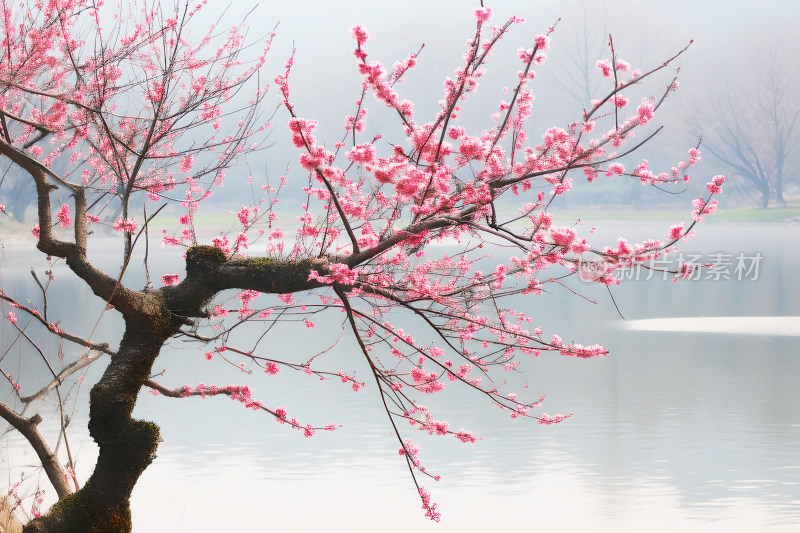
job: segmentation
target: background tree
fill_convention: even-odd
[[[530,143],[525,125],[532,111],[534,69],[545,62],[553,26],[518,50],[519,68],[507,93],[481,131],[469,132],[459,119],[482,78],[489,55],[520,17],[492,26],[490,7],[474,8],[475,27],[462,64],[446,82],[438,113],[420,122],[413,103],[403,99],[396,88],[419,59],[414,52],[388,70],[368,57],[366,29],[353,26],[355,65],[362,78],[361,94],[339,140],[329,146],[315,139],[316,124],[291,97],[292,56],[274,79],[279,105],[270,109],[260,74],[273,34],[268,35],[260,55],[248,60],[244,25],[191,40],[187,29],[202,6],[140,6],[114,14],[111,30],[91,0],[72,0],[5,9],[0,80],[0,153],[34,182],[37,195],[36,247],[49,259],[36,298],[2,292],[7,323],[49,374],[41,383],[22,386],[20,376],[2,369],[13,400],[0,403],[0,415],[31,444],[60,500],[47,513],[27,524],[26,531],[130,531],[129,499],[137,480],[153,459],[161,436],[156,424],[131,417],[143,388],[170,398],[227,396],[309,436],[338,427],[293,419],[284,406],[268,407],[245,385],[169,384],[152,368],[166,342],[177,337],[209,346],[205,359],[222,358],[249,375],[258,370],[270,376],[293,370],[346,383],[355,390],[375,386],[428,516],[438,521],[439,513],[419,479],[428,475],[416,446],[401,427],[473,442],[473,434],[437,418],[418,399],[452,386],[467,387],[511,416],[551,425],[569,417],[539,412],[544,396],[526,398],[503,383],[503,376],[544,351],[582,358],[607,355],[605,347],[564,341],[555,331],[546,333],[521,311],[503,307],[503,298],[515,294],[537,295],[572,275],[607,286],[617,284],[614,271],[650,261],[690,234],[703,215],[714,211],[724,177],[716,176],[707,185],[708,195],[693,200],[692,223],[671,226],[664,237],[634,244],[620,238],[613,246],[593,247],[575,226],[555,226],[548,208],[571,189],[573,171],[592,180],[616,174],[659,186],[688,181],[687,169],[699,160],[696,147],[669,172],[653,173],[645,160],[629,171],[618,160],[646,141],[630,144],[633,131],[646,126],[676,84],[671,76],[658,94],[633,105],[625,94],[672,63],[677,55],[648,71],[633,71],[613,53],[598,66],[607,90],[568,126],[548,128],[537,143]],[[302,169],[272,181],[254,177],[249,202],[236,213],[239,227],[235,233],[204,236],[195,218],[229,171],[239,172],[242,158],[263,148],[274,112],[283,114]],[[109,355],[103,375],[91,388],[88,430],[100,449],[94,471],[84,483],[76,477],[68,444],[62,455],[38,430],[42,401],[55,395],[60,439],[67,445],[69,421],[63,409],[84,368]],[[71,334],[48,311],[47,297],[56,263],[63,264],[124,322],[123,337],[100,340],[102,327],[84,335]],[[369,380],[362,381],[311,353],[271,355],[263,340],[277,334],[282,323],[301,323],[312,332],[321,320],[339,322],[362,355]],[[161,274],[159,288],[149,279],[148,250],[153,216],[170,204],[180,204],[179,231],[162,233],[162,244],[176,247],[176,262],[182,254],[186,272]],[[103,269],[90,259],[91,246],[106,227],[119,233],[122,254],[116,269]],[[366,136],[368,94],[393,116],[399,131]],[[292,229],[275,206],[282,189],[299,186],[307,197]],[[53,354],[36,340],[44,334],[81,349]],[[402,328],[404,315],[434,336],[430,344]],[[143,271],[146,286],[136,290],[125,280],[134,268]],[[489,263],[488,247],[504,246],[511,257]],[[459,243],[455,253],[441,254],[428,245],[444,241]],[[249,346],[238,334],[250,327],[262,332]],[[143,195],[151,201],[140,216],[131,206]],[[690,266],[673,273],[688,276]]]
[[[761,208],[767,208],[772,200],[785,206],[784,191],[785,180],[794,178],[786,175],[793,165],[800,136],[800,97],[796,90],[798,70],[796,56],[787,40],[776,39],[773,43],[761,46],[762,53],[745,63],[760,74],[759,84],[728,83],[711,91],[711,100],[700,105],[692,114],[693,127],[698,133],[705,130],[704,145],[707,152],[733,175],[745,181],[747,185],[737,184],[749,196],[753,188],[759,193]],[[741,73],[739,79],[749,74]]]
[[[549,108],[561,109],[565,112],[557,115],[559,120],[571,121],[573,109],[591,108],[591,101],[606,90],[608,80],[598,75],[598,69],[606,60],[609,47],[610,30],[614,21],[610,14],[627,7],[605,2],[579,3],[573,16],[564,20],[559,32],[559,49],[552,52],[551,57],[554,63],[551,67],[553,71],[541,82],[547,84],[547,94],[536,96],[547,100],[542,104]],[[643,187],[636,179],[625,183],[606,183],[580,188],[562,200],[562,204],[573,204],[628,205],[640,209],[650,205],[652,200],[643,195]],[[621,33],[617,28],[614,33],[614,40],[622,46],[622,54],[630,64],[640,65],[647,64],[646,58],[653,55],[654,36],[648,35],[645,42],[639,41],[634,47],[626,34],[628,29],[624,27]],[[650,163],[657,165],[670,164],[671,158],[662,159],[656,154],[650,154]],[[633,159],[639,154],[633,154],[628,158],[622,158],[620,162],[629,165],[639,163]],[[538,126],[555,117],[549,116],[544,122],[539,116]]]

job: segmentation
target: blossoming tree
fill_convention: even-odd
[[[286,408],[265,405],[245,384],[176,386],[153,374],[153,365],[167,340],[177,337],[208,345],[206,358],[223,357],[257,379],[275,379],[293,370],[376,390],[429,518],[440,516],[421,480],[428,476],[408,431],[422,431],[470,443],[476,439],[470,431],[451,427],[420,403],[423,397],[454,387],[466,387],[510,416],[552,425],[570,416],[542,413],[543,397],[527,398],[501,384],[503,373],[516,370],[544,351],[583,359],[608,355],[602,346],[570,343],[532,323],[534,319],[502,304],[512,294],[538,295],[568,275],[612,286],[618,269],[648,262],[690,235],[696,222],[714,210],[724,177],[716,176],[708,184],[708,196],[695,199],[690,223],[671,226],[662,240],[595,246],[573,226],[556,226],[548,208],[571,189],[573,180],[620,176],[659,186],[689,180],[687,170],[699,160],[698,148],[668,172],[654,173],[644,159],[630,171],[619,161],[644,143],[630,144],[635,131],[648,125],[678,81],[669,78],[657,94],[632,105],[625,93],[670,65],[676,56],[647,71],[633,70],[609,46],[609,60],[597,62],[598,76],[605,76],[608,90],[565,126],[547,129],[539,139],[530,141],[526,121],[532,114],[535,68],[545,61],[553,26],[518,50],[519,72],[510,73],[511,89],[479,131],[471,131],[461,122],[495,45],[523,20],[516,17],[492,26],[490,7],[475,7],[475,27],[460,65],[445,83],[438,113],[422,119],[398,87],[419,59],[413,53],[389,69],[369,58],[367,30],[353,26],[354,66],[363,78],[359,95],[339,141],[327,145],[315,138],[316,121],[303,116],[303,104],[291,96],[292,57],[270,87],[259,78],[273,34],[256,58],[246,59],[243,26],[190,39],[189,27],[205,4],[166,7],[144,3],[126,12],[101,14],[99,3],[88,0],[35,0],[24,7],[5,5],[0,63],[0,152],[5,162],[28,176],[37,190],[36,247],[53,261],[59,260],[126,324],[121,340],[73,335],[46,311],[47,279],[40,283],[40,296],[0,293],[12,332],[49,371],[46,383],[27,383],[3,369],[11,401],[0,403],[0,415],[31,444],[60,500],[26,527],[26,531],[130,531],[129,499],[139,476],[152,461],[160,439],[158,425],[131,417],[138,396],[147,390],[171,398],[226,396],[308,436],[338,427],[294,419]],[[263,194],[236,212],[237,232],[203,241],[195,221],[228,173],[240,173],[236,162],[262,148],[274,113],[284,118],[301,167],[272,182],[261,176],[253,179]],[[278,360],[262,348],[237,346],[237,327],[244,322],[260,324],[266,336],[281,319],[300,320],[312,332],[324,309],[334,309],[363,360],[370,379],[363,382],[300,351]],[[42,416],[25,412],[53,396],[61,409],[61,437],[68,443],[62,391],[93,363],[107,365],[90,392],[89,432],[100,450],[92,475],[84,481],[74,474],[69,446],[59,455],[37,429]],[[180,205],[178,232],[162,231],[163,244],[174,249],[176,272],[150,283],[139,289],[122,282],[135,248],[147,246],[154,215],[164,207]],[[88,258],[94,238],[104,230],[118,235],[122,245],[121,271],[104,272]],[[83,350],[70,361],[55,359],[28,334],[37,327]],[[376,105],[392,112],[398,131],[367,136],[367,105]],[[307,197],[292,229],[281,219],[278,193],[295,188]],[[414,317],[438,339],[428,345],[400,327],[403,315]],[[508,257],[485,271],[478,268],[495,243],[509,248]],[[445,255],[430,250],[430,243],[453,242],[457,252]]]

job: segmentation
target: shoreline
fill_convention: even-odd
[[[598,207],[588,206],[584,208],[576,207],[562,210],[558,209],[552,211],[554,219],[558,223],[572,223],[579,218],[586,223],[622,223],[626,222],[649,223],[677,222],[687,220],[690,214],[688,210],[665,209],[661,210],[638,210],[627,207],[604,206]],[[703,223],[717,224],[770,224],[789,225],[800,224],[800,207],[764,208],[743,208],[721,209],[710,215],[704,217]],[[35,249],[36,239],[32,234],[30,225],[17,222],[9,218],[0,219],[0,245],[14,248],[25,246]],[[220,214],[198,215],[196,227],[206,234],[231,233],[238,231],[233,220],[226,227]],[[155,219],[150,223],[156,230],[150,233],[160,235],[162,228],[173,234],[180,230],[180,226],[174,223],[171,217],[165,217],[161,220]],[[101,228],[94,234],[108,239],[118,233],[108,228]],[[288,231],[296,230],[296,223],[290,223],[286,226]],[[168,222],[162,226],[159,222]]]

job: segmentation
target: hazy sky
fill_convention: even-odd
[[[572,63],[584,42],[590,42],[588,64],[593,65],[599,55],[610,57],[604,45],[610,32],[614,37],[618,57],[628,60],[634,68],[651,69],[694,39],[694,44],[674,65],[681,66],[681,90],[670,98],[657,119],[667,127],[657,141],[676,155],[665,164],[674,165],[705,131],[695,132],[691,126],[694,111],[721,87],[750,85],[759,82],[758,62],[779,42],[790,50],[800,49],[800,39],[792,28],[792,21],[800,20],[800,4],[786,0],[760,2],[671,0],[667,1],[599,0],[590,2],[501,0],[487,3],[496,10],[492,23],[502,24],[511,13],[527,18],[525,25],[515,27],[487,63],[489,72],[477,94],[468,100],[460,121],[471,130],[491,127],[490,114],[495,111],[504,86],[513,86],[515,72],[522,66],[515,53],[518,46],[530,47],[532,38],[561,18],[553,35],[548,62],[536,68],[534,113],[528,128],[533,140],[550,126],[564,126],[578,119],[587,102],[570,95],[570,78],[579,70]],[[360,90],[360,78],[352,55],[353,43],[348,30],[355,23],[363,24],[371,35],[366,47],[371,57],[389,66],[425,44],[417,66],[398,89],[401,96],[415,102],[418,122],[426,122],[437,112],[443,81],[459,63],[474,28],[472,10],[479,2],[460,0],[409,0],[401,3],[365,1],[332,2],[315,0],[291,2],[264,1],[250,14],[251,38],[265,33],[279,23],[266,72],[270,81],[295,46],[296,52],[291,81],[297,115],[319,120],[319,138],[330,144],[342,135],[344,115],[353,113]],[[283,115],[279,116],[273,138],[279,145],[267,155],[273,168],[296,162],[297,154],[288,146]],[[400,133],[397,118],[381,114],[383,106],[368,97],[368,129]],[[672,67],[632,96],[635,103],[643,96],[660,94],[673,75]],[[593,97],[604,96],[611,89],[596,69],[590,67]],[[240,1],[229,8],[225,22],[235,22],[255,4]],[[708,167],[707,172],[720,173],[728,169]],[[700,129],[711,130],[714,123],[702,124]],[[650,158],[659,157],[650,145]],[[266,101],[278,101],[275,94]]]
[[[738,0],[697,2],[686,0],[656,1],[605,0],[591,1],[499,1],[486,3],[495,9],[494,23],[502,23],[510,13],[526,17],[527,23],[516,27],[488,63],[490,73],[507,74],[508,85],[519,66],[515,51],[518,46],[529,46],[531,38],[562,17],[553,35],[549,61],[537,69],[539,76],[536,83],[537,113],[546,115],[558,111],[556,122],[571,120],[581,109],[574,103],[565,111],[558,92],[567,56],[573,55],[585,33],[598,49],[608,33],[613,34],[619,56],[630,61],[635,68],[656,65],[692,39],[696,41],[678,63],[683,66],[681,98],[708,91],[724,83],[752,83],[758,81],[758,72],[746,65],[757,64],[758,55],[766,53],[778,34],[783,36],[784,45],[797,50],[800,40],[792,28],[792,21],[800,20],[800,4],[786,0],[773,0],[755,4]],[[278,24],[278,35],[272,48],[270,78],[290,53],[293,43],[297,49],[293,74],[294,99],[300,115],[320,118],[322,132],[330,120],[339,132],[344,114],[352,111],[352,102],[358,97],[360,81],[351,52],[354,45],[347,31],[356,22],[363,24],[371,34],[367,47],[371,57],[389,65],[425,44],[418,66],[399,91],[417,102],[418,109],[435,111],[436,102],[441,96],[442,79],[452,73],[474,28],[472,9],[479,3],[462,0],[408,0],[401,3],[364,1],[333,2],[316,0],[291,2],[266,1],[257,6],[249,19],[253,36]],[[230,22],[252,8],[253,2],[239,2],[229,10]],[[744,65],[748,75],[731,74],[728,69]],[[493,107],[502,94],[484,95]],[[554,124],[536,122],[537,128]]]

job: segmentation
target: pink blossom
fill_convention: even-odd
[[[553,239],[554,243],[560,246],[568,246],[574,241],[576,234],[575,230],[571,228],[567,227],[562,227],[558,228],[551,228],[551,236]]]
[[[180,172],[185,173],[189,173],[193,167],[194,161],[194,156],[191,154],[187,154],[181,159],[180,166]]]
[[[274,362],[268,361],[265,365],[265,373],[269,374],[270,375],[274,375],[278,373],[280,369],[278,365]]]
[[[134,220],[130,219],[120,219],[122,218],[116,220],[113,224],[113,228],[118,231],[124,232],[131,233],[136,230],[137,225]]]
[[[491,19],[493,13],[491,7],[475,7],[473,11],[475,19],[478,23],[484,23]]]
[[[596,67],[602,72],[603,76],[607,77],[611,77],[612,73],[612,66],[610,60],[598,60],[596,63]]]
[[[532,59],[533,49],[526,49],[520,46],[517,50],[517,55],[522,62],[528,64]]]
[[[419,488],[419,493],[422,500],[422,508],[426,511],[425,516],[431,519],[432,521],[439,522],[441,518],[441,513],[436,511],[437,504],[431,501],[430,494],[427,490],[422,487]]]
[[[356,24],[350,28],[350,34],[356,42],[359,47],[363,46],[368,38],[368,33],[364,27],[360,24]]]
[[[164,95],[164,86],[162,82],[156,80],[152,82],[152,85],[148,89],[145,95],[147,99],[154,103],[159,102]]]
[[[549,49],[550,43],[550,37],[543,35],[538,35],[534,37],[537,48],[541,51],[545,51]]]
[[[605,174],[606,176],[619,175],[623,175],[625,172],[625,168],[623,164],[619,163],[611,163],[607,168]]]
[[[551,416],[545,413],[543,413],[537,420],[538,423],[544,425],[550,425],[558,423],[572,416],[571,414],[565,415],[558,414]]]
[[[242,302],[243,307],[248,308],[249,303],[261,295],[260,291],[252,290],[245,290],[240,292],[237,296]]]
[[[36,224],[32,226],[31,231],[34,236],[38,238],[40,237],[40,228],[39,224]]]
[[[507,275],[508,267],[502,263],[496,266],[494,274],[494,280],[492,283],[492,287],[496,289],[500,289]]]
[[[725,180],[725,177],[721,175],[716,175],[711,181],[706,184],[708,191],[713,194],[720,194],[722,191],[722,187],[721,187]]]
[[[458,139],[465,134],[465,130],[463,127],[459,126],[454,126],[449,129],[448,133],[448,137],[449,137],[454,140]]]
[[[684,230],[684,225],[685,224],[681,223],[670,227],[670,230],[667,236],[667,240],[675,240],[679,239],[683,236]]]
[[[436,372],[427,373],[420,367],[414,367],[411,371],[411,375],[415,383],[416,383],[415,388],[420,391],[425,393],[430,394],[443,390],[444,384],[437,380],[438,376]]]
[[[638,124],[643,125],[653,118],[655,109],[655,107],[652,103],[645,99],[644,99],[640,105],[637,109],[638,119]]]
[[[221,249],[226,255],[230,253],[229,240],[224,236],[219,236],[212,238],[212,246]]]
[[[621,108],[625,106],[629,103],[629,98],[626,97],[620,94],[615,94],[612,99],[612,100],[616,107]]]
[[[13,388],[17,391],[18,391],[22,388],[21,387],[19,383],[13,380],[13,374],[8,372],[7,377]]]
[[[192,82],[191,89],[193,93],[197,94],[201,94],[205,92],[205,87],[207,79],[205,76],[200,76]]]
[[[462,442],[467,443],[472,443],[476,441],[476,440],[471,431],[463,430],[465,429],[461,429],[457,432],[453,436]]]
[[[462,142],[459,148],[460,153],[468,160],[481,159],[484,157],[484,153],[488,150],[488,147],[484,146],[484,142],[480,139],[471,137],[465,137]]]
[[[164,230],[164,233],[162,241],[162,245],[165,246],[178,246],[182,243],[176,238],[172,236],[166,234],[166,230]]]
[[[692,201],[694,209],[691,214],[693,220],[698,222],[702,220],[702,215],[709,214],[713,213],[717,208],[718,204],[717,200],[711,200],[710,202],[706,202],[702,197],[698,197]]]
[[[63,204],[56,214],[59,220],[59,225],[65,228],[70,226],[71,220],[69,215],[70,209],[68,204]]]
[[[18,320],[13,311],[9,311],[6,317],[11,323],[16,323],[17,321]]]
[[[363,164],[372,162],[375,156],[375,147],[369,143],[361,144],[354,147],[346,153],[347,159],[356,163]]]
[[[404,165],[403,163],[393,163],[379,156],[376,163],[368,164],[365,168],[369,171],[375,173],[375,179],[382,183],[391,183],[397,173]]]
[[[247,249],[249,248],[249,235],[245,232],[239,232],[236,240],[234,244],[234,252],[238,252],[240,248]]]
[[[568,177],[561,182],[555,185],[553,189],[552,194],[557,195],[565,194],[567,192],[573,187],[572,179]]]
[[[242,226],[246,228],[248,226],[249,214],[249,209],[247,206],[243,206],[239,212],[238,211],[237,216]]]
[[[695,266],[690,263],[682,263],[679,270],[680,279],[684,280],[688,279],[691,274],[696,268]]]
[[[689,150],[690,161],[689,162],[689,166],[692,166],[696,164],[700,161],[701,157],[700,156],[700,150],[696,148],[693,148]]]
[[[163,275],[161,276],[161,280],[163,285],[168,286],[174,285],[178,283],[179,275],[177,274],[166,274],[168,275]]]

